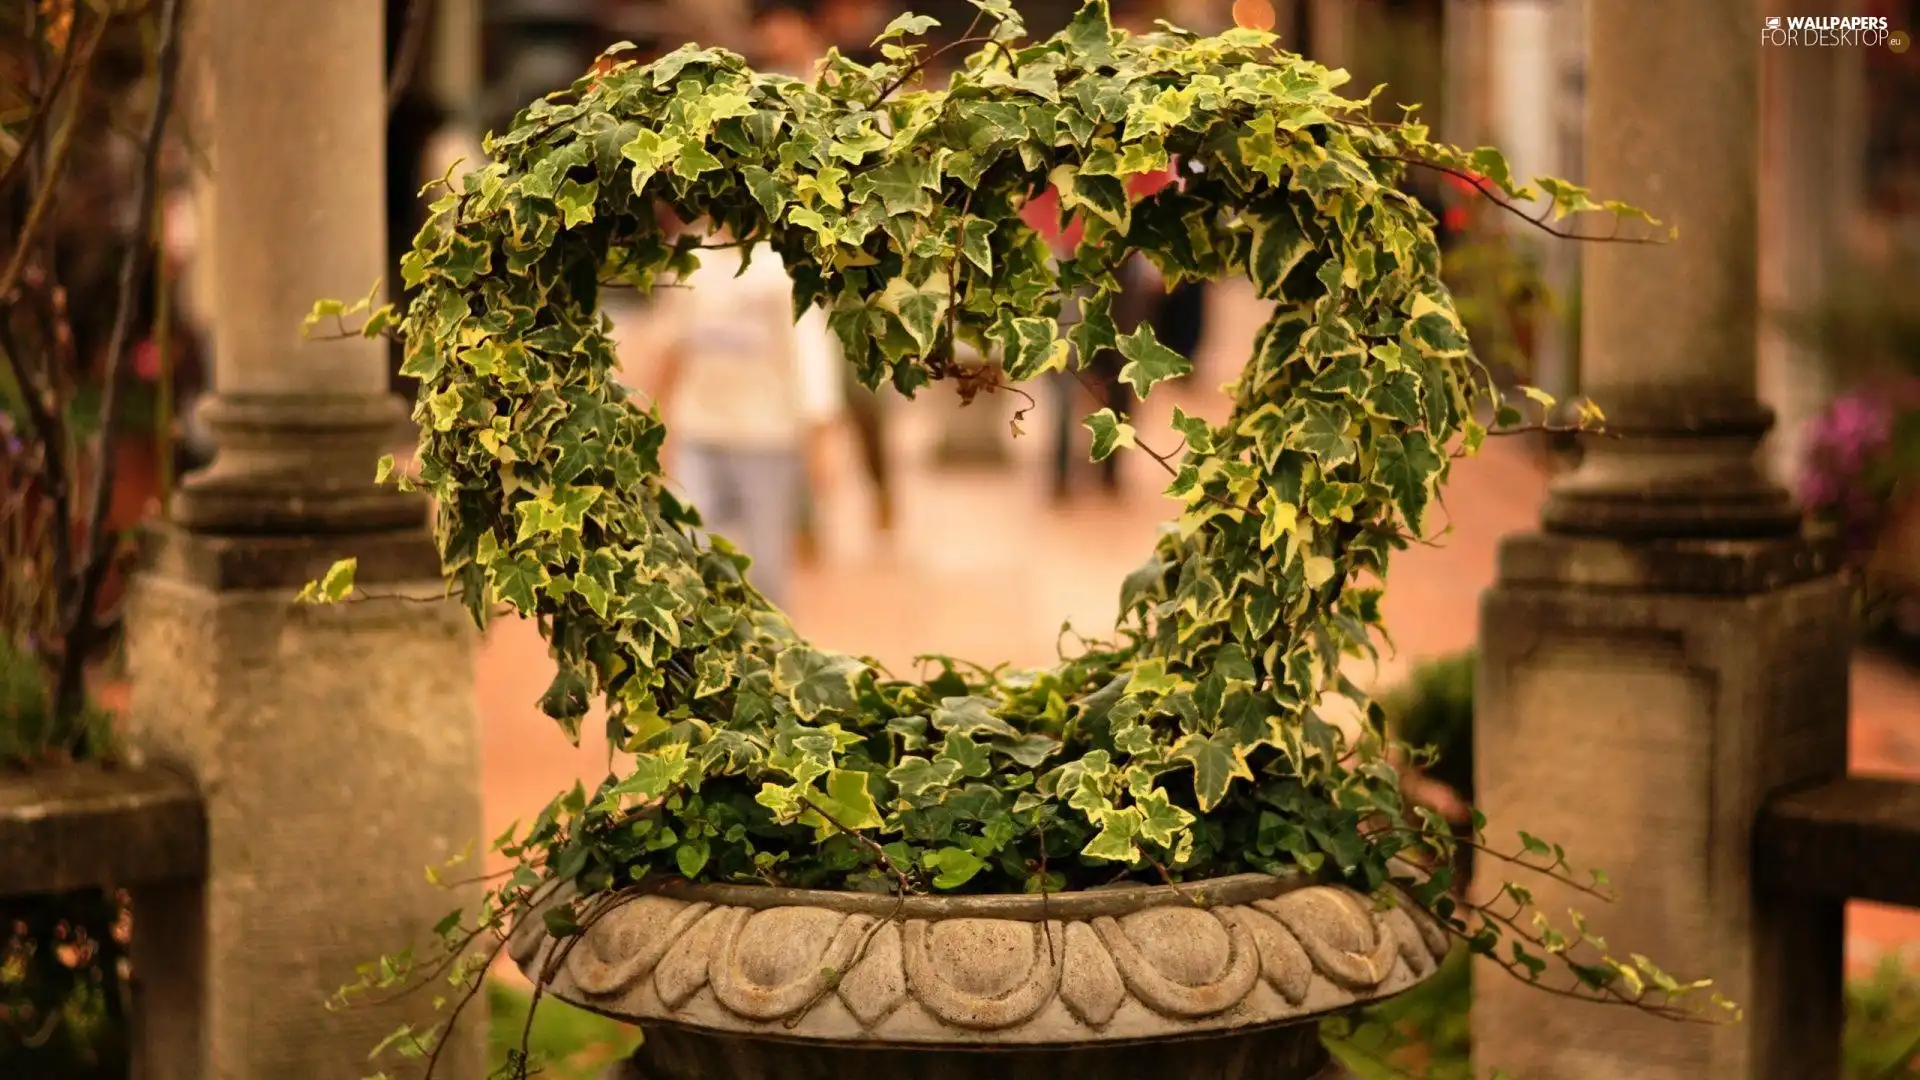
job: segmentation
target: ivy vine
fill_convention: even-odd
[[[1112,28],[1105,0],[1090,0],[1059,35],[1031,44],[1008,0],[974,0],[975,22],[946,46],[924,43],[934,19],[903,14],[876,41],[884,59],[868,66],[831,53],[812,81],[753,72],[733,53],[689,46],[644,66],[614,58],[487,141],[491,161],[440,197],[403,266],[412,304],[370,309],[361,333],[403,336],[406,374],[420,380],[418,474],[380,477],[432,495],[446,576],[481,627],[502,610],[537,621],[559,669],[540,705],[573,739],[596,701],[631,769],[561,795],[531,825],[497,842],[519,865],[477,911],[449,915],[435,972],[471,987],[485,964],[472,953],[552,881],[577,885],[584,906],[548,915],[553,934],[576,934],[594,901],[670,877],[887,893],[1064,892],[1125,879],[1171,883],[1243,872],[1306,873],[1375,893],[1395,879],[1477,949],[1533,980],[1559,955],[1580,994],[1669,1011],[1688,989],[1643,961],[1574,960],[1581,937],[1520,918],[1531,897],[1512,885],[1514,909],[1460,906],[1450,894],[1451,827],[1403,800],[1376,709],[1342,670],[1347,658],[1373,656],[1390,554],[1427,535],[1451,460],[1518,419],[1475,360],[1440,275],[1431,217],[1400,185],[1409,167],[1452,171],[1511,209],[1544,195],[1542,226],[1591,210],[1652,226],[1645,214],[1556,180],[1517,184],[1499,153],[1436,144],[1413,113],[1387,122],[1339,90],[1346,76],[1277,49],[1273,35],[1244,28],[1205,38],[1168,26],[1138,37]],[[1143,254],[1170,284],[1242,275],[1273,305],[1218,424],[1174,410],[1178,452],[1151,451],[1132,419],[1104,408],[1087,417],[1096,458],[1133,448],[1166,465],[1180,513],[1120,589],[1120,617],[1108,640],[1077,640],[1051,668],[983,667],[935,655],[913,674],[811,645],[752,587],[748,556],[701,525],[661,473],[662,417],[619,384],[601,294],[684,280],[711,245],[771,248],[792,278],[794,313],[821,306],[861,382],[907,394],[946,378],[972,396],[1119,353],[1123,377],[1141,397],[1190,368],[1147,327],[1118,334],[1111,312],[1123,260]],[[1019,216],[1025,201],[1050,185],[1085,231],[1064,261]],[[1560,850],[1529,837],[1510,859],[1565,879]],[[371,970],[368,983],[385,985],[429,970],[406,955]],[[1322,714],[1330,695],[1365,707],[1357,735]],[[1178,181],[1143,199],[1129,193],[1128,177],[1174,168]],[[943,88],[923,84],[936,57],[975,46]],[[309,598],[340,599],[353,585],[344,562]],[[428,1046],[429,1033],[401,1032],[397,1046]],[[1059,315],[1073,297],[1081,317],[1063,332]],[[346,305],[323,302],[314,318],[345,317]]]

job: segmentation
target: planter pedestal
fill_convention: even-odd
[[[1385,908],[1352,891],[1289,878],[1244,875],[1178,886],[1128,887],[1051,896],[894,897],[758,887],[672,884],[621,901],[576,939],[555,943],[535,916],[515,930],[511,953],[527,974],[564,1002],[646,1026],[645,1043],[608,1080],[832,1080],[887,1075],[909,1080],[1057,1080],[1072,1076],[1176,1080],[1319,1080],[1329,1068],[1313,1020],[1398,994],[1434,972],[1450,944],[1445,929],[1407,901]]]
[[[892,1078],[899,1080],[1194,1080],[1336,1080],[1346,1074],[1330,1063],[1312,1022],[1218,1037],[1127,1045],[1092,1045],[1044,1050],[980,1050],[870,1049],[743,1038],[650,1025],[634,1058],[611,1067],[602,1080],[850,1080]]]

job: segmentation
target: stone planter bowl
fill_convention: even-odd
[[[1178,886],[1124,887],[1050,896],[998,895],[908,898],[749,886],[676,884],[632,896],[570,942],[554,942],[537,916],[522,921],[509,947],[524,972],[566,1003],[645,1026],[644,1045],[608,1077],[623,1080],[1095,1080],[1303,1080],[1328,1074],[1313,1020],[1394,995],[1434,973],[1449,944],[1445,929],[1409,901],[1384,909],[1357,892],[1300,879],[1249,874]]]

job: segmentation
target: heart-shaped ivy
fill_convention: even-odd
[[[558,798],[527,833],[501,840],[524,864],[482,914],[496,923],[544,880],[568,879],[590,898],[651,875],[879,891],[1058,891],[1134,876],[1154,881],[1302,870],[1373,890],[1405,867],[1398,856],[1451,850],[1450,826],[1408,816],[1377,724],[1353,740],[1315,712],[1325,693],[1366,701],[1342,673],[1343,658],[1372,653],[1389,554],[1419,532],[1451,459],[1481,442],[1477,408],[1499,409],[1441,282],[1431,216],[1398,185],[1410,164],[1470,175],[1493,198],[1526,199],[1497,152],[1436,145],[1418,122],[1373,120],[1369,102],[1338,95],[1344,75],[1278,50],[1264,31],[1119,33],[1093,0],[1056,37],[1030,46],[1006,0],[972,0],[980,13],[962,37],[938,50],[912,42],[933,20],[903,15],[878,41],[885,60],[867,67],[831,54],[814,82],[753,73],[732,53],[688,47],[644,66],[615,62],[526,111],[488,147],[493,159],[438,201],[403,268],[417,295],[403,320],[407,374],[420,379],[419,486],[434,495],[445,571],[482,625],[499,603],[540,623],[560,670],[542,705],[574,735],[592,700],[606,702],[609,741],[635,755],[631,772]],[[1138,251],[1172,284],[1243,274],[1275,308],[1231,390],[1232,415],[1221,425],[1174,411],[1178,457],[1152,451],[1126,418],[1104,409],[1088,417],[1097,456],[1136,447],[1165,463],[1183,511],[1124,584],[1116,634],[1044,670],[983,669],[947,659],[922,681],[810,645],[746,581],[747,558],[722,539],[696,540],[697,515],[662,486],[662,419],[628,399],[597,300],[611,283],[645,290],[694,271],[702,237],[663,229],[664,210],[734,244],[770,244],[794,282],[794,312],[820,304],[863,383],[908,393],[947,377],[974,391],[1077,366],[1111,348],[1141,394],[1189,369],[1148,327],[1120,335],[1110,314],[1123,261]],[[1049,185],[1085,231],[1071,258],[1057,262],[1020,210]],[[944,90],[909,88],[938,54],[978,45]],[[1601,207],[1574,185],[1542,181],[1555,216]],[[1127,179],[1178,165],[1178,182],[1136,198]],[[956,341],[999,360],[1004,377],[960,362]],[[1444,871],[1417,892],[1445,917]],[[1081,318],[1062,334],[1062,300],[1077,293]]]
[[[440,200],[403,267],[418,295],[405,319],[406,373],[421,380],[420,484],[437,497],[443,562],[479,621],[499,602],[541,621],[560,671],[542,706],[574,734],[592,699],[606,700],[610,741],[637,754],[636,768],[582,800],[568,835],[594,843],[582,869],[605,887],[652,869],[708,878],[847,888],[1074,889],[1130,872],[1190,876],[1299,867],[1377,887],[1407,840],[1362,836],[1367,816],[1402,810],[1377,738],[1350,742],[1314,708],[1328,690],[1365,700],[1340,672],[1343,657],[1370,652],[1389,553],[1418,531],[1453,451],[1479,443],[1474,405],[1489,394],[1440,278],[1430,215],[1397,184],[1409,160],[1475,165],[1504,184],[1497,157],[1433,145],[1418,124],[1372,121],[1368,103],[1335,92],[1345,75],[1277,51],[1265,32],[1125,34],[1093,0],[1053,39],[1023,47],[1020,20],[1004,3],[981,3],[979,48],[945,90],[906,90],[932,54],[908,41],[930,21],[903,17],[880,40],[888,61],[868,68],[834,55],[814,83],[753,73],[732,53],[688,47],[645,66],[616,63],[530,109],[488,147],[494,160]],[[662,229],[660,206],[721,236],[771,245],[794,281],[794,311],[821,304],[861,380],[909,394],[937,378],[981,379],[956,361],[955,340],[999,361],[1015,383],[1116,349],[1139,393],[1190,369],[1146,327],[1117,334],[1111,312],[1120,263],[1139,251],[1172,283],[1244,274],[1277,309],[1258,335],[1221,426],[1175,411],[1182,450],[1168,492],[1186,508],[1123,588],[1116,638],[1042,671],[986,672],[948,661],[927,681],[897,679],[866,661],[812,647],[743,578],[749,561],[724,540],[695,541],[696,515],[661,484],[662,421],[623,390],[597,298],[610,283],[646,289],[694,271],[703,237]],[[1086,229],[1073,257],[1059,263],[1019,211],[1048,185]],[[1145,444],[1126,418],[1104,409],[1088,417],[1097,456]],[[1136,199],[1126,181],[1178,164],[1178,182]],[[1078,291],[1081,319],[1061,333],[1061,300]]]

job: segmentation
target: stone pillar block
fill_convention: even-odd
[[[1640,952],[1681,980],[1709,977],[1746,1011],[1744,1022],[1704,1025],[1661,1020],[1624,1007],[1580,1004],[1543,994],[1481,961],[1475,972],[1474,1032],[1477,1070],[1560,1080],[1810,1080],[1838,1076],[1842,917],[1838,902],[1788,900],[1756,888],[1751,839],[1757,813],[1769,794],[1845,773],[1851,603],[1826,556],[1795,541],[1621,543],[1545,535],[1514,537],[1503,549],[1500,581],[1485,598],[1475,722],[1476,788],[1495,843],[1510,847],[1517,827],[1564,845],[1578,872],[1598,866],[1611,878],[1611,905],[1527,873],[1488,863],[1475,889],[1484,903],[1507,878],[1532,887],[1540,908],[1565,928],[1568,907],[1581,911],[1619,960]]]
[[[152,756],[189,765],[205,794],[210,865],[204,895],[158,897],[136,932],[140,950],[158,959],[142,968],[152,1023],[201,1025],[206,1067],[163,1066],[141,1080],[359,1077],[372,1048],[403,1021],[422,1029],[445,1018],[431,1008],[433,987],[402,998],[397,1006],[360,1005],[330,1012],[326,999],[355,978],[355,967],[428,938],[437,920],[478,897],[428,883],[423,870],[454,858],[483,829],[477,792],[479,749],[474,714],[470,623],[430,576],[378,588],[421,597],[316,607],[291,603],[300,580],[333,558],[355,553],[355,539],[221,540],[164,530],[130,600],[129,647],[133,692],[127,736]],[[453,1040],[436,1076],[469,1080],[485,1074],[480,1023],[473,1016]],[[386,545],[432,557],[423,536],[386,540]],[[373,550],[381,577],[399,574],[405,561]],[[199,946],[182,948],[191,938],[195,912],[205,911]]]
[[[439,1020],[432,987],[399,998],[399,1005],[328,1011],[328,998],[378,956],[423,943],[441,917],[477,898],[429,884],[423,871],[482,839],[470,624],[442,592],[424,499],[373,485],[375,462],[402,431],[407,409],[388,393],[387,344],[363,339],[307,340],[302,320],[318,298],[363,296],[385,266],[384,5],[207,0],[199,28],[213,90],[204,128],[219,166],[206,221],[213,272],[214,392],[200,412],[218,447],[212,465],[183,481],[130,600],[127,629],[134,694],[127,735],[136,747],[189,768],[205,796],[210,864],[203,892],[152,898],[138,930],[144,990],[155,1019],[204,1052],[204,1063],[171,1048],[151,1080],[328,1080],[365,1075],[369,1051],[404,1021],[423,1032]],[[300,586],[340,558],[357,557],[362,588],[417,597],[309,608],[292,602]],[[474,1080],[485,1073],[478,1016],[451,1043],[436,1077]]]

